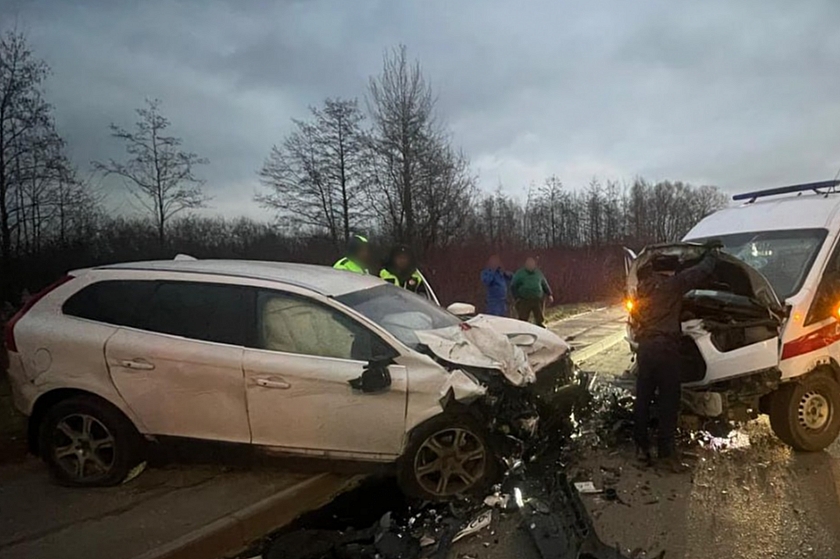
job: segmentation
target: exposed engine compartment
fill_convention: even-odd
[[[751,298],[725,291],[709,290],[695,290],[685,296],[683,306],[682,321],[700,320],[705,330],[711,334],[712,343],[720,352],[728,352],[779,336],[780,320]]]

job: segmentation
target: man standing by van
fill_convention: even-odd
[[[544,305],[546,300],[550,303],[554,301],[551,289],[544,275],[537,267],[536,258],[528,257],[523,268],[519,269],[514,275],[511,284],[511,291],[515,300],[515,304],[519,320],[528,321],[533,314],[535,324],[544,328]]]
[[[699,263],[677,273],[679,262],[678,257],[660,256],[654,259],[650,270],[645,277],[640,277],[636,305],[633,312],[638,325],[637,342],[638,372],[634,410],[634,438],[639,456],[650,463],[650,450],[649,429],[651,404],[656,400],[658,411],[658,458],[677,473],[682,467],[674,446],[681,399],[680,369],[684,363],[679,351],[682,333],[680,317],[683,297],[686,293],[701,286],[712,274],[717,260],[710,244],[710,249]]]

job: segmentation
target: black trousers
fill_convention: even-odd
[[[544,299],[540,298],[538,299],[520,299],[516,301],[515,306],[517,313],[518,319],[524,321],[530,321],[530,317],[533,313],[534,319],[534,323],[538,326],[544,327]]]
[[[675,438],[681,400],[681,378],[680,371],[682,360],[679,350],[679,340],[675,338],[656,338],[654,339],[641,341],[637,350],[638,368],[634,414],[635,431],[634,438],[637,446],[645,450],[650,449],[650,435],[651,405],[656,402],[658,414],[658,426],[657,445],[660,458],[673,455],[675,451]]]

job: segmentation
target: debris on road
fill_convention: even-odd
[[[493,517],[492,509],[482,512],[477,516],[465,527],[456,534],[452,540],[452,544],[468,536],[473,535],[486,528],[491,524]]]
[[[588,481],[584,482],[575,482],[574,485],[576,490],[581,494],[597,494],[602,493],[602,490],[597,489],[592,481]]]
[[[703,448],[714,451],[723,452],[747,448],[751,445],[749,435],[739,430],[732,430],[724,436],[715,436],[707,431],[703,431],[697,434],[693,437],[698,443]]]
[[[618,549],[612,548],[603,543],[596,534],[592,520],[579,497],[578,493],[567,480],[564,474],[559,473],[554,480],[554,487],[550,487],[547,492],[550,510],[546,513],[540,513],[535,509],[523,509],[524,519],[532,539],[543,559],[627,559]]]

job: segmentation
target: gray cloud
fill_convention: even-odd
[[[258,187],[255,172],[270,148],[289,130],[289,118],[305,116],[306,108],[328,96],[363,97],[369,76],[380,69],[383,50],[403,42],[420,59],[439,95],[439,109],[451,129],[455,143],[465,148],[486,190],[501,184],[509,194],[524,195],[527,185],[555,172],[570,188],[586,184],[591,177],[630,179],[635,175],[716,184],[732,191],[833,176],[840,165],[839,74],[840,37],[835,30],[840,4],[831,0],[796,4],[778,0],[631,3],[619,0],[567,4],[549,0],[522,2],[487,0],[394,2],[387,0],[254,2],[242,1],[123,2],[46,0],[2,1],[0,13],[15,15],[37,51],[54,69],[48,91],[74,160],[84,170],[91,160],[121,155],[106,131],[109,121],[129,126],[144,97],[158,97],[185,145],[212,160],[204,171],[214,202],[213,212],[261,214],[249,198]],[[108,183],[115,206],[122,199],[118,185]]]

